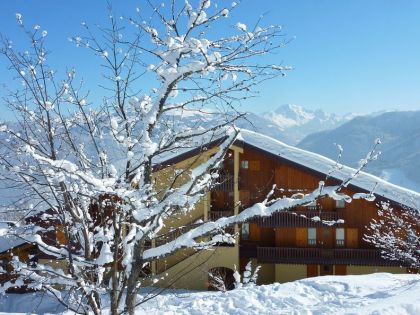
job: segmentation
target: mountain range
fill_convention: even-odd
[[[275,138],[288,144],[295,145],[308,135],[318,131],[333,129],[352,119],[356,115],[352,114],[340,115],[327,113],[322,110],[309,110],[297,105],[289,104],[285,104],[272,111],[259,114],[250,113],[247,117],[248,121],[242,121],[237,123],[238,127],[248,128]]]
[[[381,154],[377,160],[372,162],[367,166],[366,170],[391,182],[420,192],[420,111],[394,111],[356,117],[334,129],[321,131],[307,136],[297,144],[298,147],[315,152],[333,159],[337,159],[337,144],[343,146],[342,163],[353,167],[357,166],[360,159],[365,157],[372,147],[376,138],[381,140],[380,150]]]

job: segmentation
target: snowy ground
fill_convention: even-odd
[[[284,284],[277,284],[239,289],[225,293],[215,292],[166,292],[138,309],[138,314],[230,314],[356,314],[388,314],[393,315],[420,314],[420,275],[394,275],[382,273],[360,276],[330,276],[307,279]],[[46,298],[41,300],[39,294],[28,294],[23,296],[12,295],[0,298],[0,311],[5,312],[35,313],[58,312],[57,305]]]

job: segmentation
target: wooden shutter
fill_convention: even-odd
[[[308,229],[306,228],[296,228],[296,246],[299,247],[307,247],[308,243]]]
[[[253,161],[249,161],[249,170],[252,171],[260,171],[260,162],[259,160],[255,160]]]
[[[347,228],[346,231],[346,247],[349,248],[358,248],[358,229],[356,228]]]

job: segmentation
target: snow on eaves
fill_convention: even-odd
[[[17,237],[17,236],[12,235],[8,235],[6,236],[0,236],[0,253],[3,253],[9,250],[10,249],[15,248],[19,246],[27,243],[27,241]]]
[[[327,175],[335,166],[336,162],[324,156],[288,145],[281,142],[270,137],[244,129],[241,129],[237,139],[284,159],[301,165],[310,169]],[[362,171],[357,177],[352,180],[351,184],[364,190],[371,191],[375,188],[374,193],[377,195],[417,210],[420,211],[420,193],[392,184],[378,177]],[[345,166],[334,171],[331,176],[339,180],[345,180],[354,174],[356,170],[353,168]]]
[[[8,250],[12,248],[14,248],[26,243],[26,241],[14,235],[10,235],[9,232],[9,228],[10,230],[9,224],[2,222],[0,222],[0,253],[6,252]]]

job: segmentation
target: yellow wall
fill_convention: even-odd
[[[212,250],[204,250],[196,253],[192,250],[181,250],[166,258],[153,263],[152,270],[156,273],[155,280],[159,281],[153,284],[156,286],[166,286],[170,285],[176,288],[181,288],[201,290],[208,288],[208,271],[213,268],[218,267],[226,267],[234,270],[235,268],[239,269],[239,247],[236,245],[232,247],[218,247]],[[176,169],[188,169],[203,163],[213,154],[219,149],[214,148],[198,156],[193,157],[153,173],[157,189],[163,189],[172,183]],[[195,208],[186,215],[181,214],[175,218],[171,218],[165,222],[165,226],[159,234],[166,234],[171,228],[189,224],[200,218],[207,219],[210,206],[210,194],[208,193],[196,206]],[[239,200],[238,180],[239,164],[239,154],[242,149],[233,147],[235,158],[235,184],[234,190],[235,200]],[[263,274],[270,274],[270,268],[273,269],[270,283],[274,280],[274,267],[269,267],[262,270]],[[187,180],[187,175],[176,182],[175,186],[179,186]],[[237,205],[234,210],[236,214],[239,209]],[[235,224],[235,232],[238,233],[238,228]]]
[[[307,277],[307,265],[275,264],[275,281],[281,283],[293,281],[305,278]],[[407,268],[392,267],[370,266],[347,266],[347,275],[360,275],[374,273],[379,273],[383,272],[397,274],[407,273]],[[318,264],[318,275],[320,266]]]
[[[208,287],[208,271],[213,268],[218,267],[226,267],[232,269],[239,268],[239,256],[238,247],[219,247],[213,250],[202,250],[188,257],[167,270],[156,275],[154,279],[159,280],[151,285],[159,287],[164,287],[169,286],[173,288],[181,288],[195,290],[206,290]]]
[[[402,274],[407,273],[407,268],[393,267],[369,266],[347,266],[347,275],[358,275],[374,273],[381,273],[383,272],[397,274]]]
[[[196,251],[192,249],[179,249],[181,250],[177,250],[174,254],[164,258],[156,261],[156,269],[155,273],[159,274],[159,273],[163,272],[183,260],[194,254]]]
[[[55,269],[66,269],[68,266],[68,264],[66,260],[62,259],[58,260],[59,259],[39,259],[39,262],[40,264],[49,266]]]
[[[279,264],[275,264],[275,281],[281,283],[293,281],[305,278],[307,277],[307,266],[305,265],[280,264]]]
[[[175,172],[178,170],[190,170],[192,167],[196,167],[206,161],[213,154],[217,151],[217,147],[203,153],[157,171],[153,173],[153,178],[155,182],[155,187],[157,191],[161,190],[164,191],[167,187],[173,183],[175,176]],[[197,219],[203,217],[207,217],[206,208],[209,196],[205,196],[196,206],[195,208],[186,215],[181,213],[169,219],[165,223],[165,227],[163,227],[159,234],[165,234],[170,231],[171,228],[191,224]],[[186,182],[189,178],[189,171],[187,171],[175,181],[174,187],[178,187]],[[161,193],[159,197],[163,197]]]
[[[261,268],[259,271],[258,275],[257,282],[258,285],[271,284],[275,282],[275,265],[273,264],[257,264],[262,267]]]

